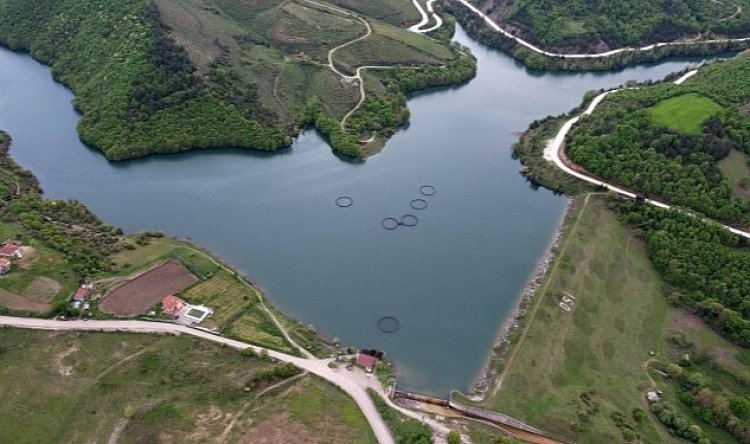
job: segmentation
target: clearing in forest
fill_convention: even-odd
[[[685,94],[662,101],[650,109],[651,117],[653,122],[658,125],[668,127],[687,134],[700,134],[702,131],[702,124],[710,117],[722,110],[722,107],[709,98],[695,94]]]

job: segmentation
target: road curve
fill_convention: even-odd
[[[661,42],[638,48],[627,47],[599,53],[572,54],[556,53],[544,50],[512,34],[499,26],[496,22],[486,15],[479,9],[466,0],[454,0],[459,2],[478,15],[486,22],[489,27],[536,53],[551,57],[570,59],[604,58],[613,56],[624,52],[639,51],[650,51],[660,47],[710,43],[743,42],[750,41],[750,37],[730,39],[716,39],[686,42]]]
[[[575,177],[598,186],[604,187],[613,192],[632,199],[637,198],[636,194],[618,186],[598,179],[583,170],[579,171],[571,168],[563,158],[562,150],[566,137],[574,125],[579,121],[582,116],[592,114],[599,105],[607,96],[621,90],[610,90],[602,93],[595,97],[585,111],[581,114],[565,122],[555,137],[548,144],[544,152],[544,157],[555,164],[558,168]],[[737,235],[750,239],[750,232],[743,231],[717,222],[713,220],[700,217],[703,221],[720,226]],[[645,199],[645,203],[664,209],[673,209],[673,206],[651,199]],[[697,74],[698,70],[694,70],[687,73],[673,83],[679,85],[691,77]],[[692,213],[686,212],[686,214],[694,215]]]
[[[176,335],[185,334],[232,347],[239,350],[250,348],[258,353],[263,350],[267,351],[269,356],[283,362],[287,362],[316,375],[339,387],[352,397],[366,418],[380,444],[396,444],[389,429],[383,420],[365,389],[350,379],[331,370],[324,361],[316,359],[302,358],[275,351],[177,324],[134,320],[77,320],[63,321],[44,319],[0,316],[0,326],[30,329],[68,331],[86,331],[170,334]]]
[[[418,23],[408,28],[409,31],[417,33],[429,33],[441,27],[443,23],[443,21],[439,14],[434,13],[434,4],[437,0],[428,0],[426,4],[429,15],[424,9],[418,0],[411,0],[421,16],[421,21]],[[432,26],[428,28],[424,28],[430,21],[430,15],[435,19],[436,23]]]

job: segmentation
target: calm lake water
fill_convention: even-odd
[[[347,344],[384,349],[398,365],[400,387],[443,396],[451,389],[466,390],[480,371],[500,325],[506,319],[564,212],[565,200],[545,190],[535,190],[518,174],[519,164],[510,158],[515,131],[523,131],[532,120],[565,111],[578,104],[585,90],[616,86],[630,79],[658,79],[691,63],[683,59],[606,74],[531,74],[507,56],[475,43],[460,28],[455,39],[470,47],[479,60],[479,76],[463,87],[422,93],[410,99],[411,125],[394,136],[382,153],[359,164],[340,160],[314,131],[303,132],[291,149],[272,155],[229,149],[148,158],[114,164],[79,142],[75,129],[78,116],[71,105],[72,93],[52,80],[48,69],[26,56],[0,49],[0,127],[13,135],[12,157],[37,175],[48,197],[80,199],[107,222],[130,231],[153,229],[192,239],[224,257],[259,284],[278,308]],[[400,217],[408,212],[419,216],[419,226],[386,232],[381,226],[382,217]],[[436,187],[424,212],[408,208],[424,183]],[[399,318],[402,328],[394,334],[381,333],[375,324],[383,315]],[[352,196],[355,205],[338,209],[333,202],[340,195]]]

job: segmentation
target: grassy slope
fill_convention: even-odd
[[[4,329],[0,331],[0,384],[5,400],[0,406],[0,441],[19,443],[48,442],[106,442],[114,429],[116,421],[129,418],[121,436],[122,442],[205,442],[218,438],[235,418],[237,423],[228,431],[236,438],[264,437],[261,433],[250,435],[263,417],[281,410],[287,411],[283,426],[297,432],[292,441],[318,435],[320,423],[337,432],[327,436],[325,442],[347,443],[351,442],[372,443],[374,439],[364,418],[351,400],[338,390],[311,376],[279,388],[292,389],[285,394],[274,391],[261,395],[261,391],[271,383],[259,384],[246,392],[244,388],[253,375],[277,365],[260,359],[243,356],[235,351],[192,338],[127,334],[99,334],[51,333]]]
[[[692,366],[682,364],[686,372],[700,372],[708,379],[708,388],[730,399],[750,395],[750,371],[747,351],[726,341],[696,316],[670,306],[665,295],[671,291],[650,264],[643,243],[632,229],[625,227],[607,207],[607,200],[599,195],[589,195],[587,204],[575,216],[526,320],[526,328],[519,333],[507,362],[502,388],[486,401],[488,406],[517,417],[560,438],[580,443],[626,442],[626,434],[611,417],[612,413],[621,412],[632,429],[645,443],[678,442],[653,415],[639,423],[630,415],[635,407],[648,410],[643,394],[654,386],[664,391],[664,401],[672,405],[692,424],[698,424],[713,442],[733,442],[732,436],[694,413],[680,400],[680,383],[655,370],[654,366],[680,362],[686,352],[692,357]],[[577,297],[571,314],[562,310],[558,304],[565,291]],[[674,339],[681,338],[679,347]]]
[[[490,406],[526,421],[564,439],[582,443],[619,442],[621,434],[609,417],[610,412],[619,411],[628,414],[633,407],[639,406],[642,393],[639,388],[648,380],[643,365],[650,350],[658,350],[667,314],[667,303],[663,295],[663,283],[646,258],[643,244],[618,222],[613,214],[606,210],[604,199],[592,196],[561,244],[558,256],[536,298],[536,309],[528,318],[528,331],[515,358],[511,363],[500,392],[489,402]],[[590,416],[588,432],[578,433],[571,430],[571,423],[579,421],[578,412],[587,409],[580,396],[587,391],[595,391],[594,397],[602,412]],[[557,306],[564,292],[569,292],[577,298],[572,314]],[[653,426],[645,424],[637,429],[647,442],[659,442],[657,433]]]
[[[707,118],[716,114],[722,110],[720,106],[710,99],[696,94],[686,94],[662,101],[650,109],[651,116],[654,123],[661,126],[665,126],[688,134],[700,134],[702,130],[702,126]]]
[[[748,165],[748,156],[741,152],[733,149],[726,158],[719,162],[719,166],[723,174],[731,181],[733,188],[733,196],[750,201],[750,165]],[[749,185],[743,185],[743,180],[747,181]]]

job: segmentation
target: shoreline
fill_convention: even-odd
[[[566,196],[566,206],[544,252],[519,295],[514,307],[500,326],[491,349],[487,357],[486,362],[470,387],[467,398],[476,402],[484,401],[492,388],[496,385],[500,372],[498,371],[513,343],[512,338],[522,325],[528,308],[533,301],[546,276],[550,266],[557,256],[557,251],[561,241],[569,226],[568,221],[570,217],[576,210],[579,196]]]

